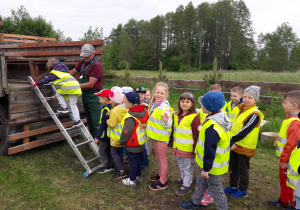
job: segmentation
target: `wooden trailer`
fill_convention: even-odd
[[[63,42],[58,42],[44,38],[36,37],[37,40],[35,40],[28,36],[22,40],[28,43],[18,44],[0,44],[0,154],[14,154],[26,150],[62,140],[65,139],[52,120],[49,114],[34,92],[30,87],[26,77],[30,75],[35,81],[40,79],[49,74],[46,69],[46,63],[49,58],[55,57],[64,62],[71,70],[79,61],[81,48],[84,44],[88,43],[94,46],[96,51],[96,59],[101,60],[103,41],[104,40]],[[84,112],[81,99],[81,96],[78,101],[78,105],[84,123],[87,121],[84,118]],[[67,116],[61,119],[65,126],[70,126],[72,123],[71,119]],[[52,96],[51,90],[45,87],[42,90],[45,96]],[[57,100],[53,100],[49,103],[54,109],[59,107]],[[70,135],[75,136],[79,134],[78,129],[74,129]],[[6,37],[7,35],[0,34],[0,37]],[[28,40],[38,41],[29,43]],[[16,39],[14,36],[12,39]]]

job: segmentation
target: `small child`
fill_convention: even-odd
[[[241,198],[247,196],[247,191],[249,184],[249,176],[250,158],[254,156],[258,138],[260,126],[264,116],[258,109],[256,105],[259,99],[260,87],[256,86],[249,86],[244,90],[243,97],[243,103],[237,106],[240,110],[234,121],[231,129],[229,133],[231,150],[230,157],[230,163],[229,163],[231,171],[230,176],[230,186],[224,189],[225,194],[230,194],[230,197],[235,198]]]
[[[121,146],[119,142],[121,133],[122,133],[122,128],[121,123],[124,116],[127,112],[127,111],[122,107],[124,94],[122,93],[122,89],[119,87],[114,87],[111,91],[109,97],[111,101],[112,107],[107,124],[110,128],[110,134],[111,154],[113,158],[118,170],[117,172],[113,174],[113,179],[118,179],[126,177],[126,173],[124,169],[124,159],[123,146]]]
[[[150,102],[150,100],[145,97],[146,93],[146,89],[144,87],[140,86],[137,87],[133,90],[138,93],[140,97],[140,100],[141,104],[146,105],[146,107],[147,109]]]
[[[145,98],[149,100],[149,102],[151,97],[150,90],[146,88],[146,91]]]
[[[106,173],[110,171],[111,171],[114,166],[113,161],[111,154],[110,138],[108,137],[107,132],[108,127],[107,125],[108,115],[110,111],[112,106],[110,102],[109,96],[111,91],[108,89],[104,89],[97,93],[94,93],[94,95],[98,95],[99,101],[103,106],[101,113],[98,131],[95,138],[95,143],[99,144],[99,149],[100,159],[103,166],[97,171],[100,173]]]
[[[291,91],[286,93],[284,97],[284,101],[282,105],[284,110],[286,114],[286,118],[283,122],[280,130],[278,140],[275,141],[277,145],[276,155],[280,157],[279,169],[280,189],[281,187],[280,199],[272,201],[268,201],[268,205],[276,207],[286,208],[289,206],[294,207],[293,198],[293,189],[286,185],[287,177],[287,164],[291,155],[291,154],[297,145],[297,141],[300,140],[300,120],[298,114],[300,111],[300,90]]]
[[[61,107],[57,109],[57,112],[62,113],[68,113],[69,111],[66,101],[68,99],[70,106],[71,110],[74,120],[72,127],[77,127],[82,123],[80,119],[79,111],[77,105],[77,101],[78,97],[82,95],[81,89],[79,83],[74,77],[69,74],[69,69],[63,62],[59,62],[59,59],[52,58],[47,61],[46,67],[48,71],[52,70],[49,75],[45,78],[41,80],[31,83],[31,86],[40,86],[48,83],[53,81],[53,85],[57,88],[56,93],[56,97]]]
[[[146,130],[148,138],[152,140],[155,153],[158,163],[159,170],[158,174],[150,177],[150,181],[154,181],[152,185],[151,183],[148,187],[152,190],[156,190],[167,189],[168,187],[167,177],[168,169],[167,152],[167,148],[169,141],[172,129],[172,109],[170,106],[168,101],[166,100],[168,96],[168,85],[163,82],[158,82],[155,86],[153,90],[153,95],[150,104],[149,108],[150,112],[150,117],[148,121]]]
[[[230,155],[229,146],[230,142],[227,133],[231,126],[231,123],[225,113],[221,109],[224,105],[225,101],[224,96],[221,92],[215,91],[210,91],[201,98],[201,107],[204,113],[208,114],[200,130],[198,142],[195,150],[196,154],[196,161],[200,167],[200,170],[197,179],[195,190],[191,200],[186,202],[182,202],[178,205],[183,209],[200,209],[200,203],[207,188],[210,190],[213,196],[217,209],[228,209],[227,199],[223,190],[222,179],[221,175],[228,171],[229,155]]]
[[[236,86],[231,89],[230,98],[232,100],[227,103],[227,109],[226,107],[227,114],[231,122],[233,122],[236,116],[239,112],[239,110],[237,106],[238,105],[242,103],[243,95],[243,88],[239,87],[240,86]]]
[[[181,178],[173,180],[174,183],[183,185],[176,192],[177,195],[184,195],[191,192],[191,185],[193,181],[194,168],[195,150],[199,135],[198,127],[200,124],[200,120],[195,110],[195,101],[194,97],[192,93],[183,93],[179,99],[178,106],[178,110],[176,114],[174,114],[173,134],[170,139],[169,147],[173,147],[173,153],[176,157],[177,161],[181,174]]]
[[[123,128],[122,133],[120,139],[120,145],[125,146],[128,154],[130,170],[130,174],[129,178],[121,180],[124,185],[136,186],[136,179],[141,180],[141,164],[139,156],[144,149],[144,145],[147,139],[145,127],[140,128],[140,124],[144,124],[148,121],[149,116],[148,112],[145,106],[140,104],[140,97],[138,93],[134,92],[130,92],[125,94],[124,103],[127,109],[129,109],[128,113],[125,115],[121,123]]]

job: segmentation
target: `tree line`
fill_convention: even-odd
[[[257,42],[255,42],[253,25],[250,12],[244,0],[220,0],[214,3],[204,2],[195,7],[191,1],[187,6],[180,5],[175,12],[169,12],[164,15],[159,15],[149,20],[137,20],[133,18],[123,25],[119,24],[111,32],[109,36],[104,38],[102,28],[96,27],[94,31],[91,26],[80,40],[105,39],[104,45],[103,64],[106,69],[119,69],[122,61],[128,62],[131,69],[148,70],[157,70],[161,61],[164,69],[170,71],[184,71],[188,69],[195,71],[202,70],[211,70],[213,66],[213,59],[217,57],[218,69],[236,70],[241,69],[260,69],[270,71],[280,71],[296,69],[300,64],[300,42],[292,27],[287,23],[282,23],[273,33],[259,34]],[[71,37],[64,37],[63,32],[59,30],[54,30],[52,25],[40,16],[36,18],[31,18],[23,6],[16,11],[12,10],[12,16],[4,18],[3,24],[0,28],[0,33],[10,33],[54,37],[61,41],[70,41]],[[37,26],[47,23],[52,30],[32,30],[33,25],[22,21],[27,14]],[[19,21],[21,27],[15,27]]]

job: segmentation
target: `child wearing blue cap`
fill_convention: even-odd
[[[227,133],[231,127],[231,122],[225,113],[221,110],[225,103],[224,94],[218,91],[210,91],[201,98],[201,107],[204,113],[208,114],[200,130],[198,142],[195,150],[196,154],[196,161],[200,167],[200,170],[197,178],[195,190],[191,200],[186,202],[182,202],[178,205],[183,209],[196,209],[200,208],[200,203],[204,194],[208,187],[213,196],[217,209],[228,209],[227,199],[223,190],[222,180],[221,175],[227,172],[229,167],[230,143]]]

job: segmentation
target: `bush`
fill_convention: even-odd
[[[211,70],[213,69],[213,64],[208,64],[206,63],[201,65],[201,70],[208,70],[206,71]]]
[[[228,70],[238,70],[239,68],[239,67],[238,63],[233,62],[229,62],[229,63],[227,67]]]
[[[193,68],[189,65],[181,64],[179,68],[179,72],[184,72],[188,69],[192,69]]]

